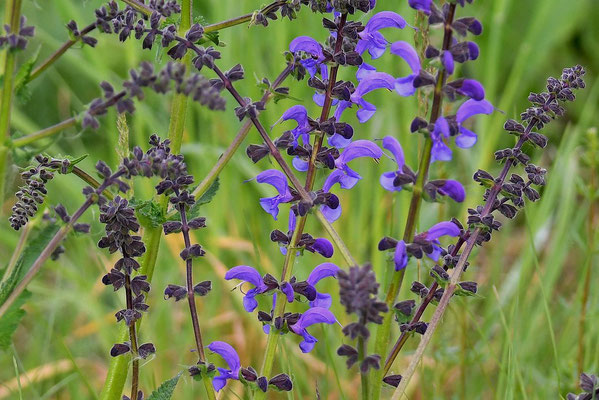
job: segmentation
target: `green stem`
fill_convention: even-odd
[[[8,153],[8,149],[3,140],[10,140],[10,117],[13,98],[14,80],[14,74],[16,62],[16,55],[17,51],[7,48],[4,60],[4,67],[3,84],[1,96],[0,111],[0,144],[0,173],[0,202],[4,197],[4,191]],[[11,27],[11,33],[18,33],[20,26],[21,4],[21,0],[7,0],[6,7],[5,23]]]
[[[77,121],[76,117],[72,117],[56,124],[33,133],[13,140],[11,145],[16,148],[25,146],[40,139],[52,136],[66,129],[76,125]]]
[[[362,400],[369,400],[370,387],[369,380],[369,376],[368,372],[366,373],[361,373],[361,396]],[[358,349],[358,365],[361,365],[361,363],[367,355],[367,342],[361,335],[358,339],[357,347]]]
[[[432,141],[429,135],[425,141],[420,158],[417,181],[414,185],[403,237],[404,242],[409,243],[413,240],[417,223],[420,215],[423,189],[427,180],[431,159]],[[387,352],[393,317],[392,309],[401,288],[405,274],[405,268],[400,271],[393,273],[391,283],[388,289],[385,301],[390,311],[386,313],[382,325],[378,328],[375,343],[375,353],[384,356]],[[446,71],[442,68],[437,74],[430,120],[430,124],[435,123],[441,114],[442,108],[443,94],[442,90],[446,79]],[[456,5],[451,2],[444,29],[443,50],[448,50],[451,44],[452,32],[451,26],[455,13]],[[383,378],[383,369],[373,370],[373,382],[381,382]],[[380,383],[373,385],[372,399],[378,400],[382,386]]]

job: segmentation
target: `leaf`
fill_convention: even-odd
[[[31,73],[37,61],[39,55],[40,47],[38,48],[31,58],[21,65],[18,70],[15,76],[15,85],[14,90],[17,97],[23,103],[27,102],[31,98],[31,93],[27,85],[31,79]]]
[[[179,373],[174,377],[164,382],[155,390],[149,396],[148,400],[170,400],[177,384],[182,373]]]
[[[187,216],[189,220],[196,218],[200,216],[200,206],[211,202],[220,187],[219,178],[216,179],[207,190],[195,203],[188,211]]]
[[[142,226],[146,226],[157,227],[161,226],[166,220],[162,209],[159,204],[152,200],[140,200],[133,198],[128,203],[135,209],[137,218]]]
[[[19,308],[28,300],[31,295],[29,291],[24,291],[16,300],[7,311],[0,319],[0,350],[5,351],[12,343],[12,337],[25,313],[25,311]]]

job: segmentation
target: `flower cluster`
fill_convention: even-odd
[[[37,165],[29,167],[20,175],[24,183],[15,194],[18,200],[12,208],[12,212],[9,221],[13,229],[18,230],[23,226],[27,224],[28,220],[36,214],[39,205],[43,203],[47,192],[46,185],[49,180],[53,179],[55,173],[66,174],[70,172],[72,168],[70,160],[66,159],[52,159],[43,155],[37,155],[35,158]]]
[[[229,368],[217,368],[219,374],[213,378],[213,386],[216,391],[220,391],[226,384],[228,380],[240,380],[243,384],[253,388],[257,388],[265,393],[270,388],[280,391],[291,391],[293,387],[292,382],[288,375],[284,374],[277,375],[270,379],[264,376],[260,376],[252,366],[242,368],[239,356],[233,347],[226,342],[216,341],[207,346],[209,350],[221,356],[227,364]],[[192,371],[192,377],[198,372],[197,368]]]
[[[332,302],[330,294],[318,292],[315,287],[320,280],[329,277],[335,277],[340,270],[334,263],[323,263],[314,268],[305,281],[298,281],[294,275],[289,281],[279,282],[272,275],[267,274],[262,277],[258,271],[252,267],[243,265],[232,268],[225,274],[225,279],[230,280],[234,279],[249,283],[255,287],[245,292],[243,301],[246,312],[252,312],[259,306],[255,296],[267,294],[273,294],[273,304],[275,303],[277,294],[286,299],[288,303],[292,303],[301,296],[309,302],[310,309],[302,314],[296,313],[286,313],[282,316],[274,316],[274,309],[269,313],[258,311],[258,319],[263,325],[264,332],[269,333],[273,329],[282,333],[291,332],[301,336],[303,340],[300,344],[300,349],[304,352],[310,352],[318,340],[308,333],[306,328],[316,323],[333,323],[337,320],[328,309]]]
[[[358,321],[346,325],[343,329],[343,334],[353,340],[358,338],[365,343],[370,336],[369,323],[381,324],[383,320],[382,314],[388,311],[387,305],[383,302],[379,301],[377,297],[379,286],[371,265],[366,265],[362,267],[355,266],[346,271],[339,271],[338,276],[340,291],[340,301],[345,307],[347,314],[354,314],[358,315]],[[381,356],[377,354],[367,355],[362,353],[362,357],[359,361],[359,354],[360,350],[347,344],[343,344],[337,351],[337,355],[347,357],[346,363],[349,370],[356,362],[360,362],[359,368],[362,374],[366,374],[370,368],[379,369]]]
[[[134,99],[143,100],[144,96],[143,88],[149,88],[158,93],[163,94],[169,92],[173,86],[176,92],[188,96],[202,105],[212,110],[223,110],[225,106],[225,101],[220,95],[220,90],[200,74],[185,74],[185,65],[174,63],[168,63],[162,70],[155,72],[153,65],[143,61],[138,70],[130,69],[130,79],[123,83],[124,90],[116,92],[113,86],[105,81],[100,84],[103,94],[103,98],[97,98],[92,101],[82,118],[82,126],[97,129],[99,125],[96,117],[105,114],[110,106],[115,106],[119,113],[131,113],[135,112]]]
[[[1,48],[7,45],[10,50],[14,50],[16,49],[23,50],[26,48],[28,41],[27,37],[33,37],[35,32],[35,27],[26,25],[27,20],[25,16],[21,16],[18,29],[13,31],[12,27],[9,25],[4,25],[5,35],[0,35],[0,48]]]

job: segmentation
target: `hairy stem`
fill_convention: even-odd
[[[414,185],[404,232],[403,239],[406,243],[410,243],[414,237],[416,227],[420,214],[423,189],[427,179],[431,160],[432,139],[427,136],[420,158],[417,181]],[[375,343],[375,353],[381,355],[386,354],[393,320],[393,312],[389,311],[384,317],[383,324],[378,328]],[[435,123],[441,114],[443,98],[442,89],[447,76],[445,68],[438,70],[430,119],[430,123]],[[385,300],[389,310],[392,309],[402,285],[405,272],[405,268],[400,271],[393,273],[392,278]],[[451,3],[449,9],[444,28],[443,50],[448,50],[451,44],[452,32],[451,26],[455,14],[456,4]],[[380,395],[381,385],[376,383],[373,387],[373,399],[378,399]],[[373,375],[375,382],[381,382],[383,370],[374,370]]]
[[[457,264],[453,271],[450,282],[446,288],[433,315],[425,333],[422,338],[399,385],[395,391],[392,400],[399,400],[400,396],[404,393],[408,384],[424,354],[426,348],[439,324],[442,317],[449,304],[450,299],[456,289],[468,259],[477,241],[478,237],[482,232],[481,228],[476,228],[471,234],[466,243],[466,247],[461,254]],[[493,187],[489,190],[486,202],[481,213],[481,218],[490,215],[493,210],[493,206],[500,192],[511,167],[514,166],[514,161],[511,157],[506,162],[499,176],[495,181]],[[528,136],[537,123],[537,119],[533,118],[527,126],[525,131],[520,137],[514,149],[519,151],[528,138]],[[553,101],[553,97],[550,97],[547,103]]]
[[[132,322],[129,326],[129,338],[131,346],[132,362],[131,394],[130,399],[137,400],[137,396],[139,385],[139,370],[138,347],[136,328],[136,323]],[[132,310],[133,308],[133,297],[131,287],[131,278],[129,274],[125,274],[125,290],[127,309]]]
[[[9,150],[4,142],[10,140],[10,120],[13,97],[14,83],[14,74],[16,63],[16,57],[17,51],[7,47],[4,59],[3,83],[0,101],[0,201],[4,196],[4,191],[8,154]],[[7,0],[6,7],[5,24],[10,25],[11,33],[18,33],[20,26],[21,4],[22,0]]]
[[[389,371],[394,361],[409,337],[409,333],[406,331],[400,334],[400,336],[394,345],[386,360],[383,372],[384,377]],[[438,283],[434,282],[428,290],[428,294],[423,300],[414,315],[410,323],[419,322],[427,307],[433,299],[435,292],[438,288]],[[455,257],[465,242],[464,238],[459,238],[451,254],[451,255]]]
[[[296,248],[304,229],[307,217],[307,214],[300,217],[293,232],[287,251],[282,271],[281,281],[287,281],[292,277],[293,267],[297,252]],[[321,132],[315,136],[311,157],[309,163],[305,186],[292,182],[302,197],[304,197],[302,191],[311,191],[314,185],[316,166],[316,157],[324,139],[324,133]],[[279,334],[275,329],[271,329],[268,340],[261,372],[262,376],[269,376],[272,370]],[[329,117],[332,101],[332,90],[335,84],[337,73],[339,66],[335,64],[331,69],[329,80],[325,94],[325,98],[320,118],[320,121],[325,121]],[[337,32],[337,40],[335,46],[335,52],[340,51],[343,41],[342,30],[346,22],[347,14],[342,14]],[[275,307],[275,318],[283,316],[286,302],[283,298],[277,299]],[[338,246],[342,251],[350,265],[354,265],[355,261],[351,256],[346,246]],[[319,221],[325,226],[330,226],[333,233],[335,231],[322,214],[318,210]],[[363,389],[368,387],[368,379],[363,373],[362,377]],[[265,399],[265,392],[257,392],[254,399]],[[337,235],[333,238],[336,242],[341,238]]]

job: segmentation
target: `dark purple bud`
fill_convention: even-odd
[[[394,305],[394,308],[406,316],[411,316],[416,305],[416,304],[415,300],[406,300],[398,303]]]
[[[201,282],[194,286],[194,293],[200,296],[205,296],[212,288],[212,284],[210,280]]]
[[[268,388],[268,381],[266,377],[262,376],[258,378],[256,382],[257,382],[258,387],[264,392],[266,392]]]
[[[182,223],[178,221],[170,221],[163,224],[163,226],[164,234],[167,235],[173,233],[178,233],[181,231],[182,227]]]
[[[177,285],[169,284],[165,290],[164,291],[164,296],[165,300],[174,297],[176,302],[184,298],[187,294],[187,290],[185,287],[179,286]]]
[[[155,354],[156,350],[154,345],[151,343],[146,343],[139,346],[138,351],[139,356],[143,359],[146,359],[149,355],[154,354]]]
[[[111,356],[114,357],[124,354],[128,353],[130,350],[130,344],[127,342],[123,343],[114,344],[110,352]]]
[[[402,379],[402,375],[390,375],[384,378],[383,377],[383,382],[394,387],[396,387],[398,386]]]
[[[277,389],[283,391],[291,391],[293,387],[292,381],[291,380],[288,375],[284,374],[279,374],[269,380],[268,384],[273,386]]]
[[[188,222],[188,225],[190,229],[197,229],[206,227],[206,218],[204,217],[197,217],[199,218],[195,218]]]

